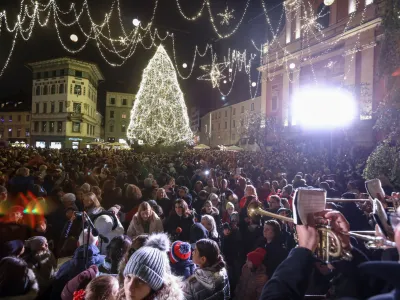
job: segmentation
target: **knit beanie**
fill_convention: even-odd
[[[89,282],[95,278],[99,272],[98,268],[96,265],[92,265],[86,270],[82,272],[69,281],[68,282],[65,286],[61,294],[61,296],[62,300],[72,300],[73,298],[73,293],[78,290],[81,289],[85,289]]]
[[[231,202],[227,202],[226,205],[226,210],[230,209],[228,208],[233,208],[234,210],[234,204]]]
[[[204,238],[208,238],[208,232],[206,228],[200,223],[196,223],[192,225],[190,229],[190,243],[193,244],[194,244],[199,240]]]
[[[30,249],[30,250],[35,252],[39,250],[47,241],[47,240],[45,237],[41,236],[34,236],[25,241],[25,246]]]
[[[170,246],[170,242],[166,234],[162,233],[159,233],[150,235],[144,246],[137,250],[130,258],[123,272],[124,276],[132,274],[138,277],[150,286],[153,291],[157,291],[161,289],[164,283],[164,279],[169,269],[169,260],[167,255],[167,251]]]
[[[179,241],[175,241],[172,245],[171,247],[170,256],[172,263],[176,263],[180,261],[185,261],[189,259],[191,255],[191,248],[190,244],[185,242]]]
[[[257,248],[257,249],[247,254],[247,259],[252,262],[253,266],[256,267],[260,266],[262,263],[264,259],[266,252],[266,250],[262,248]]]

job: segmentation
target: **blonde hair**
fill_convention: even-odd
[[[216,223],[213,217],[209,215],[203,215],[201,219],[202,221],[203,219],[205,220],[209,223],[211,223],[212,229],[211,227],[211,231],[209,231],[211,237],[216,238],[218,238],[218,234],[217,230]]]
[[[152,208],[148,202],[143,202],[139,205],[137,213],[139,222],[142,224],[144,223],[144,222],[141,216],[141,212],[144,211],[149,210],[151,211],[150,215],[150,219],[151,221],[154,215],[154,212]]]
[[[157,191],[157,195],[159,191],[162,191],[162,195],[161,198],[167,198],[167,195],[164,188],[158,188]]]
[[[95,194],[92,192],[91,192],[84,194],[83,198],[89,198],[91,201],[92,203],[93,204],[89,206],[92,207],[99,207],[101,206],[99,201]]]
[[[245,196],[255,196],[258,200],[258,194],[257,196],[256,188],[252,185],[247,185],[245,189]],[[247,194],[247,190],[250,189],[252,190],[252,193],[250,194],[251,195]]]

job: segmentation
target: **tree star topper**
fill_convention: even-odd
[[[199,80],[204,80],[211,81],[212,85],[213,89],[214,88],[219,86],[220,79],[221,80],[227,77],[226,76],[222,74],[222,73],[226,67],[224,63],[217,63],[216,60],[216,55],[214,55],[211,65],[203,65],[199,68],[207,72],[207,74],[205,74],[197,78]]]
[[[233,8],[230,12],[228,7],[226,7],[224,13],[222,13],[216,14],[222,18],[220,24],[223,25],[229,25],[231,19],[234,19],[233,12],[234,12]]]

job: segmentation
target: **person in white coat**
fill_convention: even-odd
[[[139,206],[138,211],[132,219],[127,231],[127,235],[132,239],[139,235],[144,234],[150,234],[159,232],[163,232],[163,225],[161,220],[151,207],[149,203],[143,201]]]
[[[95,218],[94,223],[95,228],[97,229],[100,235],[107,238],[107,241],[101,240],[100,236],[99,241],[98,247],[101,254],[106,255],[107,253],[107,247],[113,238],[124,234],[124,229],[121,223],[116,215],[109,211],[100,214],[99,216]]]

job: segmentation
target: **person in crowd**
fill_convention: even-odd
[[[226,209],[224,213],[223,212],[222,222],[225,223],[230,223],[230,218],[233,212],[234,214],[235,210],[235,207],[233,203],[231,202],[227,202],[226,205]]]
[[[201,223],[207,230],[209,234],[208,235],[209,238],[217,243],[220,248],[221,242],[220,238],[215,221],[215,219],[211,216],[206,214],[202,216]]]
[[[196,267],[191,258],[192,251],[191,250],[191,246],[189,243],[180,241],[175,241],[171,246],[169,254],[171,264],[171,270],[174,275],[187,279],[189,277],[193,274]]]
[[[239,177],[238,182],[238,184],[235,189],[234,192],[237,196],[238,199],[242,199],[245,195],[245,191],[247,184],[246,179],[242,177]]]
[[[185,281],[183,289],[184,295],[186,300],[199,299],[197,300],[206,299],[212,299],[225,300],[230,299],[230,287],[225,263],[218,247],[217,243],[209,239],[202,239],[197,241],[193,255],[193,262],[199,267],[195,270],[194,274]]]
[[[6,242],[0,244],[0,259],[7,256],[13,256],[20,257],[24,254],[25,250],[24,243],[22,240],[14,240]]]
[[[268,206],[268,200],[270,196],[272,193],[271,186],[269,181],[265,181],[261,187],[257,189],[257,193],[259,197],[259,199],[265,208],[269,207]]]
[[[133,184],[129,184],[126,188],[125,195],[122,202],[123,210],[126,213],[125,218],[125,222],[130,222],[136,213],[141,202],[142,194],[142,193],[139,187]]]
[[[263,236],[257,242],[257,248],[259,247],[265,249],[267,254],[265,255],[264,264],[266,268],[268,278],[271,278],[276,269],[279,265],[287,256],[287,250],[283,246],[281,242],[281,238],[280,234],[281,230],[279,223],[275,220],[269,220],[264,223]]]
[[[228,198],[232,197],[230,198],[236,197],[231,189],[229,189],[227,179],[222,179],[220,185],[221,185],[220,192],[220,197],[222,208],[223,209],[222,212],[223,214],[225,211],[225,206],[228,201],[232,201],[233,200]]]
[[[268,279],[266,275],[266,269],[263,263],[264,258],[266,254],[265,249],[261,248],[257,248],[257,249],[247,254],[247,261],[243,266],[241,276],[235,291],[235,299],[259,299],[261,295],[264,286]]]
[[[183,199],[187,203],[189,208],[193,207],[192,206],[192,196],[189,192],[189,190],[186,186],[182,186],[178,188],[178,193],[177,195],[179,199]]]
[[[30,269],[32,269],[35,274],[38,284],[39,284],[40,294],[43,295],[46,293],[51,285],[54,278],[57,266],[57,262],[52,252],[49,250],[47,240],[45,237],[39,236],[35,236],[25,241],[25,245],[28,253],[24,257],[25,261],[27,262]]]
[[[65,209],[72,208],[74,212],[75,211],[79,211],[78,207],[76,204],[76,198],[75,194],[71,193],[66,193],[61,197],[61,201]],[[83,209],[83,204],[82,207]]]
[[[134,238],[139,235],[144,234],[151,234],[157,232],[163,232],[163,225],[161,220],[153,210],[148,202],[142,202],[139,206],[138,212],[134,215],[127,231],[127,235],[132,238]]]
[[[92,221],[99,234],[100,238],[99,248],[102,255],[106,254],[107,250],[106,249],[110,242],[114,237],[119,236],[124,234],[124,229],[117,215],[119,210],[116,206],[114,211],[104,211],[97,215],[93,217]]]
[[[93,192],[88,192],[90,193],[84,194],[83,199],[83,203],[85,212],[88,214],[90,218],[92,218],[96,215],[100,213],[105,210],[101,207],[101,206],[96,196]]]
[[[84,209],[84,197],[85,193],[83,189],[79,187],[75,189],[75,194],[74,194],[76,197],[75,205],[78,207],[79,211],[83,211]]]
[[[0,299],[17,300],[34,300],[38,297],[39,291],[39,286],[35,275],[33,271],[29,268],[27,263],[22,259],[18,257],[14,257],[5,257],[0,260]]]
[[[97,266],[96,265],[92,265],[87,269],[83,271],[68,282],[63,289],[62,293],[61,294],[61,299],[64,300],[74,300],[74,292],[78,291],[79,290],[84,290],[89,283],[99,275],[99,271]]]
[[[171,274],[167,252],[170,248],[170,243],[166,234],[162,233],[150,235],[144,246],[133,253],[126,265],[123,273],[124,277],[124,285],[118,296],[117,300],[133,300],[152,299],[165,300],[172,299],[181,300],[185,299],[180,284],[180,279]]]
[[[197,215],[201,215],[201,211],[204,206],[205,202],[208,200],[209,194],[209,193],[204,190],[203,190],[199,192],[195,202],[194,201],[193,208],[194,210]]]
[[[27,167],[22,167],[18,169],[17,170],[15,174],[16,176],[12,178],[9,182],[10,192],[11,194],[16,196],[20,193],[25,194],[29,191],[33,191],[34,180],[32,176],[30,176],[30,171]]]
[[[158,188],[157,191],[156,195],[156,199],[155,199],[158,205],[161,207],[164,214],[164,216],[169,216],[170,213],[172,209],[173,203],[170,199],[168,199],[167,195],[164,189],[162,188]]]
[[[221,221],[220,212],[216,206],[215,208],[212,202],[213,201],[208,200],[206,201],[205,201],[204,205],[201,211],[201,215],[206,215],[206,214],[211,216],[214,218],[216,225],[217,223],[217,228],[220,228],[222,224],[221,225]]]
[[[189,241],[190,237],[190,228],[194,223],[194,217],[188,207],[187,203],[183,199],[179,199],[174,202],[174,209],[169,216],[166,221],[165,227],[165,231],[175,240]]]
[[[107,246],[107,250],[105,259],[105,263],[99,267],[100,272],[108,274],[118,274],[119,270],[119,265],[125,255],[129,250],[132,244],[132,240],[128,236],[124,235],[120,235],[113,238]]]
[[[215,186],[214,179],[210,178],[207,181],[207,186],[204,187],[204,189],[207,193],[212,194],[210,193],[219,194],[219,189],[216,187]]]
[[[84,290],[82,289],[74,292],[74,300],[96,300],[100,299],[115,300],[117,299],[119,290],[119,285],[118,281],[115,277],[111,276],[102,275],[95,278],[91,281],[89,283]]]
[[[201,239],[205,239],[209,237],[209,233],[207,229],[200,223],[197,223],[197,222],[193,224],[190,229],[190,242],[192,249],[193,250],[194,250],[196,242]]]
[[[245,189],[245,196],[242,197],[239,203],[240,210],[241,209],[243,209],[246,203],[247,199],[247,197],[255,197],[258,202],[258,198],[256,190],[254,186],[252,185],[247,185]]]
[[[101,191],[100,187],[96,186],[91,186],[90,191],[88,192],[93,192],[96,196],[100,203],[102,202],[102,189]]]
[[[193,186],[192,194],[194,201],[198,196],[199,192],[204,189],[204,187],[203,182],[199,180],[198,182],[197,180]]]
[[[271,195],[269,199],[269,211],[276,214],[279,209],[283,207],[281,202],[281,198],[277,195]]]
[[[214,207],[218,209],[218,214],[221,215],[222,213],[221,201],[218,195],[213,193],[212,192],[209,196],[208,200],[210,200],[213,206]]]

